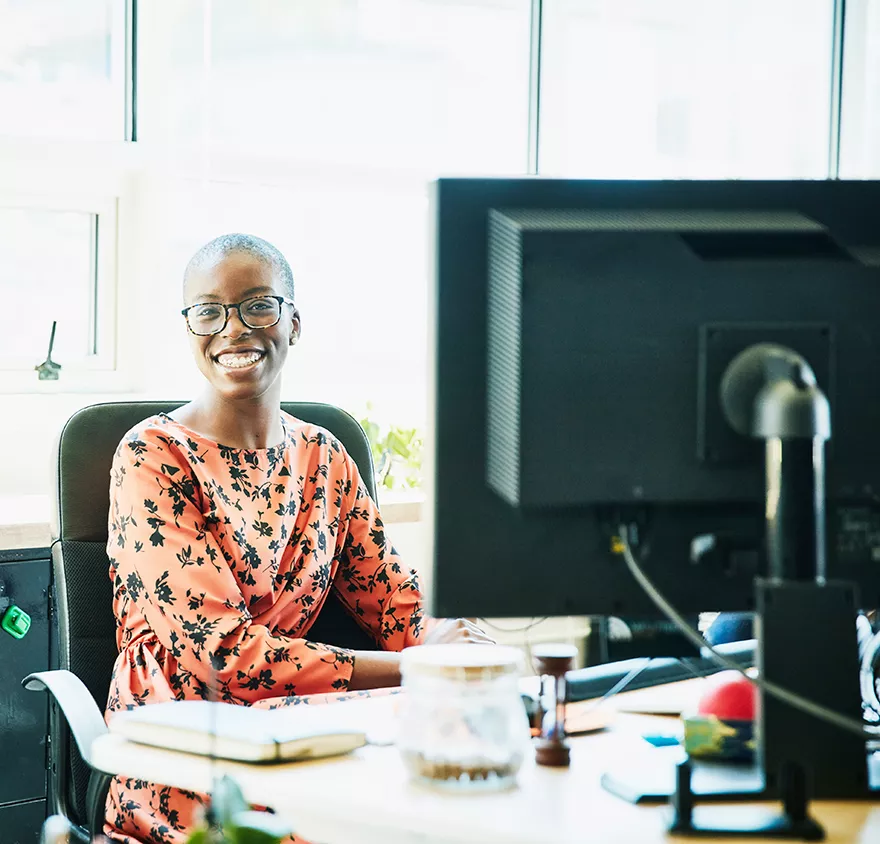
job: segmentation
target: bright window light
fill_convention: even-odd
[[[540,172],[553,175],[616,178],[824,178],[828,169],[833,0],[545,0],[542,57]]]

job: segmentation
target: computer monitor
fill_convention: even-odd
[[[829,576],[858,582],[866,608],[880,604],[880,183],[829,181],[771,182],[577,181],[537,179],[439,179],[434,190],[436,228],[433,611],[440,615],[497,617],[593,614],[640,617],[658,614],[611,547],[621,518],[639,526],[643,566],[662,592],[684,613],[754,608],[753,576],[760,573],[764,492],[762,443],[734,433],[723,417],[719,397],[720,376],[737,353],[756,342],[781,343],[806,357],[831,404],[832,438],[827,447]]]

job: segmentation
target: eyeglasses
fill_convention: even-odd
[[[283,304],[295,305],[293,301],[281,296],[261,296],[244,300],[238,303],[226,304],[209,302],[196,304],[183,309],[181,313],[185,317],[189,331],[197,336],[206,336],[219,333],[227,326],[230,310],[237,310],[241,322],[249,328],[258,329],[270,328],[279,322]]]

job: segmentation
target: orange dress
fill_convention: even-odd
[[[117,449],[112,466],[108,548],[119,646],[106,713],[172,699],[220,699],[231,703],[275,707],[345,696],[353,669],[353,652],[303,639],[333,588],[347,609],[383,649],[396,651],[419,643],[426,623],[416,572],[405,570],[386,538],[379,511],[362,484],[356,465],[338,441],[325,430],[283,413],[284,442],[269,449],[245,450],[218,445],[162,414],[145,421],[128,433]],[[199,795],[118,776],[111,782],[104,833],[114,841],[182,844],[192,827],[194,810],[204,802]]]

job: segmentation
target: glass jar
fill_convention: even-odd
[[[517,773],[530,746],[530,728],[519,690],[519,679],[522,663],[521,653],[514,648],[494,645],[452,644],[414,647],[403,651],[401,667],[404,694],[401,699],[398,746],[411,776],[417,781],[437,788],[455,790],[498,790],[515,786]]]

